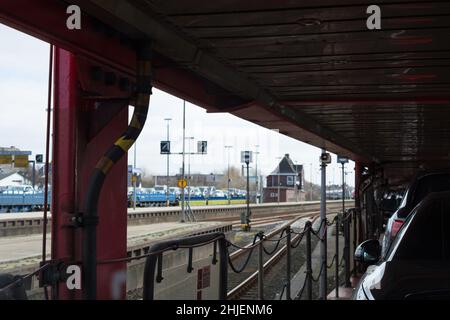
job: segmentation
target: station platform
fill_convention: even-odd
[[[151,243],[167,239],[217,231],[230,231],[232,227],[231,223],[217,222],[196,222],[192,223],[169,222],[165,223],[129,226],[127,234],[128,240],[127,247],[133,249],[144,245],[148,246]],[[42,246],[42,234],[36,234],[34,235],[20,236],[0,237],[0,269],[9,269],[13,263],[15,266],[18,262],[21,266],[24,263],[28,264],[40,259],[40,254]],[[50,234],[47,238],[48,252],[51,244],[51,237]]]
[[[353,294],[353,292],[354,288],[358,285],[360,278],[361,277],[351,277],[350,279],[351,283],[351,287],[344,287],[342,286],[338,288],[338,297],[336,297],[336,289],[329,293],[327,297],[327,300],[350,300]]]

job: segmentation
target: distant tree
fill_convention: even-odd
[[[246,182],[247,184],[246,176],[241,175],[241,168],[235,167],[230,167],[230,188],[234,188],[246,190]],[[223,174],[224,178],[220,181],[217,183],[217,187],[222,189],[226,189],[227,187],[228,169],[225,169],[222,174]],[[250,190],[253,190],[255,187],[255,179],[250,179]],[[252,175],[252,171],[250,171],[250,175]]]

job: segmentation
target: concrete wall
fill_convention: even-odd
[[[6,236],[25,235],[42,232],[42,213],[17,213],[15,214],[0,214],[0,237]],[[173,222],[180,221],[181,208],[177,207],[161,207],[159,208],[139,208],[135,210],[130,209],[128,212],[128,225],[135,225],[150,224],[164,222]],[[280,213],[284,213],[288,214],[308,210],[319,210],[320,206],[320,202],[316,201],[310,202],[298,202],[251,204],[250,207],[253,217],[260,217],[269,216]],[[213,219],[234,217],[238,218],[242,212],[246,211],[246,205],[220,205],[218,206],[210,206],[192,207],[195,216],[198,221]],[[339,199],[338,201],[326,201],[331,210],[339,210],[341,202]],[[354,201],[346,201],[346,207],[354,207]]]

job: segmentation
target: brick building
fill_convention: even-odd
[[[303,165],[295,165],[289,155],[290,154],[285,154],[276,168],[266,179],[266,186],[264,189],[264,202],[278,202],[278,190],[279,192],[279,202],[286,202],[305,201],[305,192],[303,191],[304,179],[303,181],[304,174],[303,169]]]

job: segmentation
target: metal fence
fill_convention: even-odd
[[[155,281],[162,282],[162,261],[163,253],[170,250],[189,249],[187,272],[192,272],[192,257],[194,248],[213,244],[212,264],[219,262],[219,288],[218,296],[220,300],[239,297],[239,293],[253,286],[257,285],[257,294],[256,298],[262,300],[265,296],[264,276],[273,265],[285,259],[286,280],[279,298],[285,296],[286,300],[299,299],[313,300],[313,283],[325,281],[325,287],[328,287],[328,278],[323,276],[326,271],[334,267],[334,287],[339,288],[342,279],[346,287],[351,287],[350,279],[352,274],[356,273],[356,265],[353,257],[353,253],[361,239],[359,235],[360,213],[353,208],[336,214],[332,220],[322,220],[318,228],[314,228],[312,220],[308,220],[301,230],[294,230],[293,223],[304,217],[298,217],[287,224],[267,234],[260,232],[255,235],[252,243],[244,247],[239,246],[227,240],[223,232],[216,232],[207,234],[160,242],[154,245],[143,255],[105,261],[98,261],[97,264],[113,263],[121,261],[130,262],[134,260],[146,259],[143,280],[143,299],[154,299],[154,293]],[[313,241],[314,237],[319,241],[327,241],[327,228],[335,226],[335,253],[329,264],[326,257],[320,261],[320,271],[314,276],[312,265]],[[306,275],[300,290],[291,293],[292,250],[298,247],[304,241],[306,253]],[[228,291],[228,272],[241,273],[246,269],[255,250],[258,252],[257,263],[257,270],[235,287]],[[32,274],[11,278],[13,282],[5,283],[0,290],[0,297],[10,297],[11,290],[17,291],[23,284],[24,280],[36,274],[44,276],[46,269],[51,269],[51,264],[45,264]],[[343,256],[339,255],[339,242],[341,236],[344,241]],[[244,262],[240,267],[235,264],[238,257],[243,258]],[[268,243],[272,243],[274,248],[268,249]],[[341,276],[341,267],[343,267],[343,280]],[[336,290],[336,298],[340,292]],[[319,298],[326,299],[326,295]],[[232,248],[237,250],[230,252]]]

